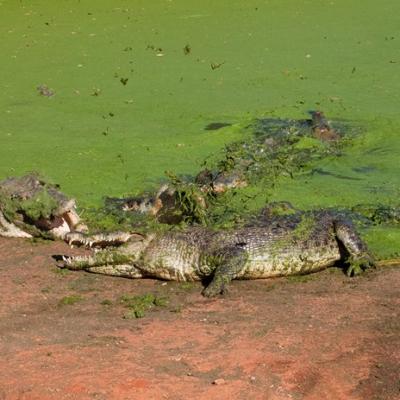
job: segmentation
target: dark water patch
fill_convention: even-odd
[[[353,177],[339,174],[324,170],[325,169],[319,168],[315,168],[311,170],[311,175],[317,174],[325,176],[330,176],[339,179],[349,180],[358,181],[362,180],[362,178]]]
[[[375,147],[364,152],[364,154],[369,155],[385,155],[390,153],[391,151],[392,150],[386,147],[380,146],[379,147]]]
[[[218,130],[225,127],[233,125],[231,123],[219,122],[212,122],[205,126],[204,130],[210,131],[217,130]]]
[[[375,185],[377,186],[370,185],[366,185],[365,187],[365,191],[370,193],[383,195],[392,197],[396,195],[396,190],[392,188],[388,187],[384,185]]]
[[[361,167],[356,167],[352,168],[352,170],[358,173],[363,173],[365,174],[376,171],[376,168],[372,166],[359,166]]]
[[[298,134],[305,134],[311,131],[312,125],[312,119],[307,119],[297,120],[291,119],[269,118],[264,118],[262,119],[257,119],[252,127],[256,136],[262,136],[267,135],[271,137],[279,137],[284,136],[295,133]]]

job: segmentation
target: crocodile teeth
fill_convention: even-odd
[[[72,264],[71,263],[71,257],[67,256],[62,256],[63,262],[68,265]]]

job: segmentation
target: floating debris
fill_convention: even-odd
[[[226,63],[225,61],[221,63],[213,63],[213,61],[210,65],[212,70],[218,69],[219,68]]]
[[[37,91],[38,91],[40,95],[47,97],[51,97],[55,95],[55,91],[47,86],[46,84],[42,84],[37,87]]]

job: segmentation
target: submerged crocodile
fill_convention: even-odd
[[[289,119],[271,118],[257,119],[248,127],[253,131],[253,135],[242,140],[231,143],[223,150],[221,159],[213,163],[203,162],[206,168],[200,171],[193,179],[179,178],[171,172],[166,173],[170,184],[161,186],[159,190],[151,195],[147,193],[140,196],[121,198],[106,198],[106,209],[111,212],[146,215],[155,218],[158,222],[170,224],[177,224],[183,221],[188,222],[199,222],[211,213],[216,198],[229,191],[246,187],[253,184],[259,184],[272,186],[279,175],[292,175],[302,169],[310,162],[333,154],[337,154],[341,139],[346,131],[346,127],[335,122],[329,122],[322,111],[310,111],[310,118],[304,119]],[[216,123],[208,126],[218,128],[230,125],[224,123]],[[196,208],[197,215],[193,215],[193,208]],[[190,197],[189,202],[181,201]]]
[[[337,150],[338,143],[343,135],[327,119],[322,111],[310,111],[310,119],[292,119],[267,118],[255,120],[250,127],[254,133],[254,137],[241,142],[233,142],[225,148],[225,158],[219,161],[216,169],[211,170],[207,169],[200,171],[195,180],[205,191],[210,191],[216,194],[223,193],[231,189],[246,187],[253,181],[258,181],[266,175],[271,177],[275,174],[286,173],[298,170],[314,157],[321,158]],[[304,148],[299,145],[304,138],[316,139],[314,149]],[[318,146],[319,142],[326,145]],[[340,130],[345,130],[343,125]]]
[[[20,177],[9,178],[0,182],[0,236],[11,237],[22,237],[29,238],[34,236],[54,239],[63,237],[73,230],[78,230],[85,231],[86,225],[82,224],[76,210],[75,200],[68,197],[59,191],[59,187],[45,182],[37,175],[33,173]]]
[[[268,211],[263,213],[255,224],[227,231],[214,231],[204,228],[190,228],[186,230],[151,234],[144,236],[137,234],[119,233],[90,236],[78,233],[66,234],[66,240],[73,244],[81,244],[96,247],[105,247],[88,256],[56,256],[60,267],[75,270],[84,270],[95,273],[132,278],[143,278],[148,277],[179,281],[212,280],[203,291],[205,297],[212,297],[225,292],[231,279],[256,279],[310,273],[324,269],[341,261],[347,264],[347,275],[353,275],[372,265],[373,261],[366,247],[349,221],[331,211],[322,211],[279,216],[271,215]]]

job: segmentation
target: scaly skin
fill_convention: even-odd
[[[256,279],[309,273],[321,270],[330,266],[341,260],[350,262],[347,273],[353,275],[370,266],[373,262],[364,243],[360,239],[351,223],[330,212],[321,211],[314,213],[300,213],[284,216],[261,216],[256,226],[251,226],[229,231],[212,231],[201,228],[193,228],[182,231],[173,231],[145,236],[135,235],[128,238],[124,244],[117,247],[100,250],[89,256],[62,257],[61,267],[111,275],[135,278],[148,277],[180,281],[192,281],[212,277],[211,283],[204,289],[203,296],[212,297],[224,292],[232,279]],[[96,246],[95,238],[76,234],[73,241]],[[110,234],[110,242],[116,243],[118,234]],[[107,243],[107,233],[101,237],[101,244]]]

